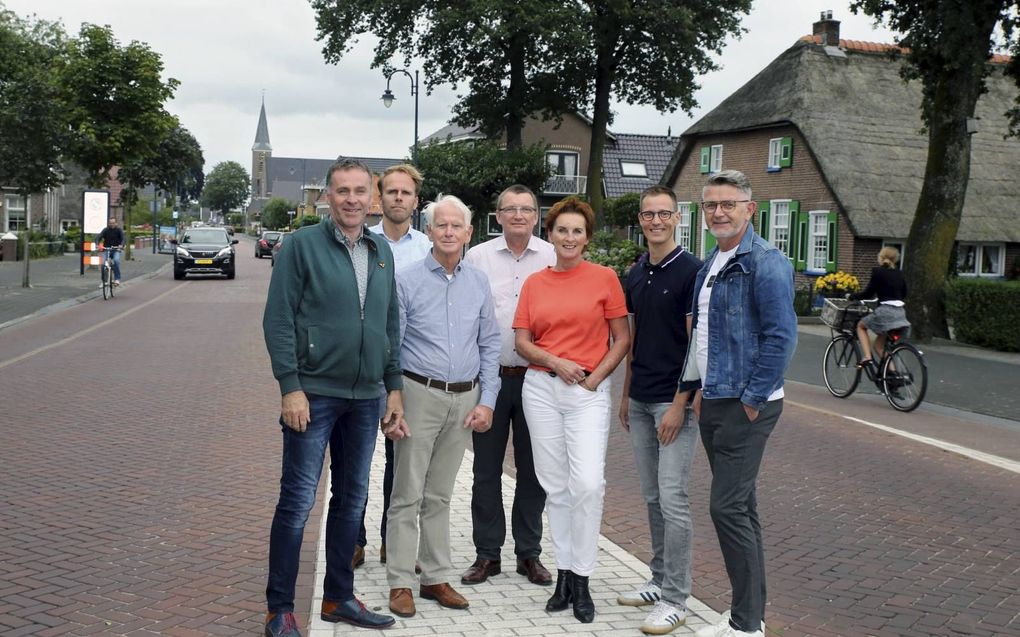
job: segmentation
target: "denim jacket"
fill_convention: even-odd
[[[794,352],[797,341],[797,321],[793,308],[793,270],[788,258],[774,246],[762,238],[749,226],[733,257],[718,274],[713,284],[708,321],[709,332],[707,378],[701,379],[703,398],[737,398],[750,407],[761,410],[771,393],[783,386],[783,377]],[[717,252],[717,247],[707,257],[696,278],[693,308],[693,325],[698,326],[698,307],[697,298]],[[694,339],[694,334],[681,380],[693,380],[698,377]]]

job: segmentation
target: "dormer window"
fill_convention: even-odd
[[[645,162],[631,161],[620,160],[621,173],[623,177],[628,177],[647,178],[648,176],[647,170]]]

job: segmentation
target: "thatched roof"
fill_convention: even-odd
[[[798,42],[685,132],[664,177],[664,183],[673,183],[700,135],[789,124],[799,129],[833,193],[846,212],[856,235],[871,237],[907,237],[916,208],[926,165],[927,139],[920,116],[921,88],[919,81],[906,82],[898,75],[901,63],[885,55],[890,46],[841,40],[839,49],[821,46],[810,36]],[[971,175],[958,239],[964,241],[1020,241],[1020,138],[1003,139],[1007,131],[1006,111],[1011,107],[1019,89],[998,65],[987,81],[988,91],[977,104],[978,131],[972,138]]]

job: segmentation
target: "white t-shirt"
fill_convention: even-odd
[[[698,294],[698,324],[694,327],[697,329],[696,360],[700,376],[703,380],[707,378],[709,331],[708,320],[709,305],[715,279],[718,274],[735,254],[737,246],[728,251],[719,251],[711,265],[707,276]],[[768,397],[768,402],[785,397],[781,386]]]

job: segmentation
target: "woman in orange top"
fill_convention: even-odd
[[[584,624],[593,621],[595,612],[587,583],[596,566],[605,481],[604,469],[610,417],[610,375],[625,356],[630,342],[625,301],[620,281],[612,269],[587,262],[582,256],[592,235],[595,221],[591,207],[574,196],[558,202],[549,212],[544,226],[556,252],[556,265],[531,275],[523,286],[513,323],[517,352],[531,363],[523,384],[522,399],[531,439],[536,475],[547,494],[546,505],[558,572],[555,591],[545,607],[549,611],[562,610],[572,603],[575,617]]]

